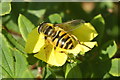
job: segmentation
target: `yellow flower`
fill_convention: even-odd
[[[36,53],[34,56],[39,59],[45,61],[47,63],[52,65],[55,65],[55,66],[62,66],[66,62],[67,58],[68,57],[66,53],[72,53],[72,54],[77,55],[80,51],[84,53],[84,52],[86,52],[90,50],[90,48],[93,48],[97,44],[97,42],[89,42],[94,39],[93,38],[95,38],[98,35],[96,31],[94,28],[90,23],[85,23],[78,28],[74,30],[74,31],[72,32],[74,36],[75,35],[80,40],[81,44],[77,44],[76,47],[73,50],[66,50],[66,53],[61,53],[59,52],[60,51],[60,48],[56,48],[56,50],[54,49],[54,45],[51,44],[50,42],[44,39],[44,34],[41,33],[39,34],[38,32],[38,28],[35,28],[32,32],[30,32],[27,39],[26,46],[25,46],[25,52],[27,52],[27,53]],[[82,46],[81,44],[83,44]],[[84,45],[86,45],[85,47]],[[88,46],[87,48],[86,46]],[[88,47],[90,47],[89,49]]]

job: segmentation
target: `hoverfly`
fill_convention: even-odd
[[[55,50],[57,46],[58,47],[65,50],[70,50],[74,49],[77,44],[81,44],[80,42],[74,34],[73,31],[79,27],[80,27],[80,25],[84,24],[84,21],[82,20],[71,20],[73,21],[64,22],[66,23],[57,24],[45,23],[41,23],[38,27],[38,33],[41,34],[39,33],[44,33],[45,35],[45,40],[48,40],[53,46],[54,44],[54,48]],[[83,44],[81,45],[83,45],[89,48],[89,47]],[[61,53],[66,53],[63,51],[61,51]]]

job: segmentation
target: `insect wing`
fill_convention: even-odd
[[[66,32],[71,33],[76,29],[80,27],[81,23],[82,24],[86,22],[83,20],[73,20],[71,21],[66,22],[59,24],[55,24],[56,27],[59,27],[66,31]]]
[[[95,29],[90,23],[86,23],[82,20],[72,20],[74,21],[69,21],[62,24],[57,24],[58,26],[59,27],[63,29],[68,33],[73,35],[77,37],[77,39],[83,42],[89,42],[90,41],[98,35]]]

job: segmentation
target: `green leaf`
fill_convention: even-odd
[[[111,41],[106,42],[103,46],[101,50],[102,55],[108,55],[110,59],[111,58],[115,55],[115,54],[117,51],[117,46],[114,40],[109,40]]]
[[[55,78],[55,73],[47,66],[45,67],[44,67],[43,80],[49,78]]]
[[[111,61],[106,54],[104,57],[104,58],[101,59],[101,57],[100,59],[98,53],[96,53],[93,51],[92,53],[88,54],[87,53],[84,57],[83,55],[83,59],[81,60],[83,60],[81,64],[80,65],[80,66],[82,73],[83,78],[103,78],[104,75],[109,72],[109,71],[111,67]]]
[[[82,63],[80,63],[79,67],[80,65],[81,73],[82,73],[82,78],[90,78],[91,77],[90,75],[92,74],[92,70],[90,65],[92,65],[88,57],[86,60],[82,61]],[[82,56],[81,59],[82,59]],[[84,56],[85,57],[85,56]],[[84,58],[85,59],[85,58]],[[87,66],[86,66],[87,65]]]
[[[78,64],[74,63],[72,64],[71,62],[69,65],[69,63],[66,65],[65,78],[82,78],[82,76],[80,68]]]
[[[2,65],[0,65],[1,68],[2,66],[2,72],[3,78],[33,78],[33,76],[28,68],[28,64],[26,58],[21,52],[14,48],[10,47],[9,43],[8,42],[4,36],[2,34]]]
[[[90,21],[91,23],[95,28],[98,33],[99,34],[97,38],[98,44],[100,44],[103,36],[105,26],[104,28],[105,24],[105,22],[101,14],[100,14],[96,16]]]
[[[105,56],[107,59],[106,60],[104,59],[98,59],[100,58],[94,59],[95,60],[91,63],[90,61],[89,64],[91,69],[89,70],[92,70],[91,77],[92,78],[101,78],[110,70],[111,64],[111,60],[107,58],[109,57]]]
[[[103,78],[111,78],[112,76],[108,73],[106,73]]]
[[[2,16],[10,13],[11,9],[11,3],[9,2],[1,2],[0,5],[0,16]]]
[[[49,18],[50,22],[53,23],[62,23],[62,17],[58,14],[55,13],[55,14],[50,15]]]
[[[3,33],[10,43],[16,47],[14,48],[16,48],[22,52],[24,52],[24,47],[20,44],[19,43],[13,36],[6,31],[4,30],[2,30]]]
[[[20,33],[21,31],[22,36],[25,41],[27,40],[27,36],[29,32],[31,32],[34,27],[35,27],[26,17],[21,14],[20,14],[18,18],[18,22]]]
[[[28,10],[28,12],[38,17],[39,18],[43,16],[45,14],[46,10],[47,9],[41,9],[39,10]]]
[[[55,76],[57,78],[64,78],[64,71],[63,67],[59,67],[54,66],[50,67],[49,68],[52,73],[53,78]]]
[[[3,35],[2,36],[2,65],[1,65],[3,72],[2,73],[3,77],[9,78],[13,78],[14,76],[14,61],[11,50],[9,49],[9,45],[7,41]]]
[[[114,76],[120,76],[120,58],[114,58],[116,59],[112,59],[112,65],[110,70],[109,73]]]
[[[4,21],[5,19],[9,21],[5,25],[9,31],[10,30],[10,31],[15,32],[17,33],[20,34],[19,28],[18,25],[14,21],[13,19],[10,19],[10,18],[7,19],[6,17],[5,18],[3,18]],[[11,17],[11,16],[7,16],[7,17]],[[13,28],[13,27],[15,27]],[[17,17],[17,16],[16,17]],[[8,19],[9,19],[9,20]]]
[[[16,49],[13,49],[13,51],[15,59],[15,78],[33,78],[33,75],[32,74],[28,68],[28,64],[26,58],[21,52]],[[24,62],[24,63],[23,64],[23,62]]]

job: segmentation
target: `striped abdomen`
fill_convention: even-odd
[[[75,46],[73,46],[73,41],[71,36],[63,30],[57,27],[57,29],[52,26],[47,25],[44,24],[40,25],[40,27],[38,29],[39,34],[41,32],[42,32],[47,36],[45,37],[50,37],[50,41],[54,44],[55,47],[59,47],[65,49],[71,49]]]
[[[51,37],[52,39],[53,44],[54,43],[56,47],[59,47],[65,49],[71,49],[75,46],[73,46],[73,41],[70,35],[65,32],[66,31],[61,30],[59,31],[57,31],[55,35]]]

